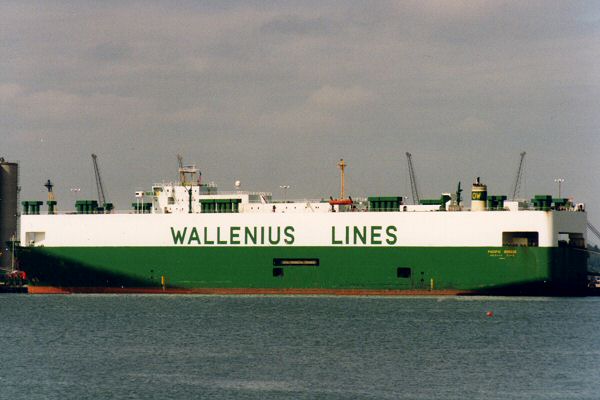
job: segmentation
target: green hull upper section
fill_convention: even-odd
[[[513,247],[509,248],[456,247],[204,247],[31,247],[20,249],[21,268],[28,273],[34,284],[64,287],[161,287],[162,277],[169,288],[317,289],[400,290],[449,290],[487,292],[514,292],[524,294],[542,292],[583,290],[586,283],[586,253],[570,248]]]

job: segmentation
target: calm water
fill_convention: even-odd
[[[196,398],[227,399],[600,399],[600,298],[408,298],[264,297],[76,295],[64,296],[0,295],[0,399],[55,399],[106,398],[147,399]],[[493,311],[494,317],[486,317],[486,311]]]

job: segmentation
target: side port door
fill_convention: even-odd
[[[396,268],[396,273],[397,285],[398,289],[414,289],[414,283],[413,268],[406,266],[400,266]]]

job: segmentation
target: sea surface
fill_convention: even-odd
[[[328,297],[129,295],[0,295],[0,399],[417,399],[600,399],[600,298],[411,297]]]

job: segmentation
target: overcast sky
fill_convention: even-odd
[[[348,192],[354,196],[410,194],[405,152],[412,152],[422,197],[436,197],[443,191],[453,191],[459,179],[468,186],[475,176],[482,176],[492,194],[508,194],[512,189],[521,151],[527,151],[524,196],[557,192],[555,177],[565,178],[564,193],[588,204],[591,220],[600,226],[600,2],[549,1],[408,1],[394,2],[334,1],[270,2],[266,1],[62,2],[28,2],[22,0],[0,3],[0,156],[21,162],[22,199],[45,199],[43,183],[51,178],[62,209],[70,208],[75,198],[69,189],[81,187],[80,198],[96,198],[91,153],[97,154],[108,197],[121,209],[129,208],[135,189],[149,188],[153,182],[176,179],[177,154],[200,167],[205,181],[214,181],[224,190],[231,190],[239,178],[244,189],[270,191],[281,197],[280,185],[291,185],[287,197],[318,198],[339,194],[339,173],[335,166],[341,156],[348,162]]]

